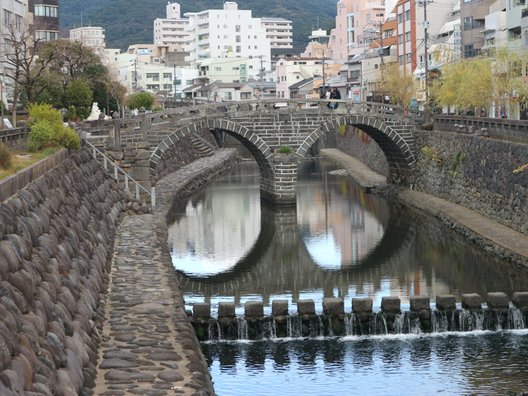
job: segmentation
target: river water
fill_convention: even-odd
[[[198,302],[211,302],[214,313],[219,301],[235,302],[237,314],[242,315],[245,301],[263,301],[268,314],[273,299],[288,299],[291,313],[296,313],[296,300],[309,298],[315,301],[317,311],[322,312],[322,298],[331,296],[344,298],[346,312],[350,312],[352,297],[371,297],[374,301],[374,310],[379,310],[382,296],[400,296],[404,310],[411,295],[428,295],[433,303],[436,295],[472,293],[504,292],[511,296],[513,291],[528,291],[528,271],[518,270],[479,251],[434,218],[400,206],[377,196],[365,193],[336,166],[323,160],[314,160],[302,164],[297,189],[297,208],[276,208],[261,204],[257,168],[254,163],[243,163],[188,199],[177,203],[172,214],[168,242],[174,265],[179,274],[187,308]],[[512,394],[528,390],[528,335],[525,330],[499,333],[482,332],[418,335],[405,335],[327,339],[203,343],[218,395],[281,395],[448,394]]]

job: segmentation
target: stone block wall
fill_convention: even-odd
[[[528,171],[514,173],[515,169],[528,162],[528,145],[453,132],[419,131],[416,135],[416,144],[417,162],[415,167],[416,189],[459,204],[520,232],[528,234]]]
[[[352,126],[343,126],[337,131],[336,148],[358,159],[369,166],[370,168],[378,173],[387,177],[389,176],[388,164],[385,155],[377,143],[366,133]]]
[[[82,394],[94,385],[99,337],[98,328],[102,320],[103,308],[99,302],[104,300],[109,268],[109,257],[113,248],[114,233],[125,203],[124,193],[113,180],[106,176],[87,150],[81,150],[70,157],[44,177],[38,179],[17,195],[0,204],[0,328],[0,395],[67,395]]]
[[[528,145],[509,141],[493,139],[473,134],[442,131],[432,131],[418,130],[415,135],[416,140],[415,151],[417,161],[414,168],[415,181],[412,188],[459,204],[520,232],[528,234],[528,171],[513,173],[515,169],[528,162]],[[348,126],[345,132],[338,132],[337,148],[346,153],[359,159],[377,172],[384,175],[388,175],[388,166],[380,147],[364,133]]]

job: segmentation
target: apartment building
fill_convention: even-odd
[[[293,48],[293,44],[292,21],[282,18],[274,18],[264,17],[261,18],[262,26],[265,30],[267,39],[270,41],[270,47],[273,49],[289,49]]]
[[[281,58],[276,64],[276,94],[278,98],[290,98],[290,86],[315,76],[323,76],[323,67],[329,67],[329,65],[324,65],[323,60],[324,59],[318,58],[289,57],[291,58]]]
[[[349,58],[366,50],[372,41],[378,38],[379,29],[385,18],[385,0],[339,0],[337,4],[336,27],[330,31],[329,50],[329,56],[334,60],[342,64],[346,63]]]
[[[105,57],[105,30],[101,27],[92,27],[88,26],[86,27],[82,27],[70,29],[69,36],[70,41],[75,41],[81,43],[82,45],[91,49],[102,59]]]
[[[28,13],[28,4],[27,0],[0,0],[0,31],[3,36],[8,36],[10,31],[22,31],[27,30],[32,20],[32,15]],[[5,62],[7,54],[13,54],[12,46],[10,47],[7,39],[3,39],[2,44],[2,49],[0,52],[0,101],[3,103],[4,107],[11,106],[14,81],[8,76],[14,76],[13,70],[10,68],[9,64]]]
[[[35,32],[35,38],[40,41],[49,41],[59,39],[59,0],[29,0],[29,12],[33,14],[33,20]]]
[[[263,27],[261,19],[252,17],[252,10],[239,10],[236,2],[225,2],[223,10],[209,10],[183,14],[190,19],[190,27],[191,41],[188,49],[190,54],[188,59],[191,64],[196,64],[201,60],[209,58],[216,58],[233,57],[248,58],[248,68],[247,72],[248,78],[256,79],[271,68],[270,58],[271,54],[271,47],[270,42],[266,35],[266,31]]]
[[[154,20],[154,44],[161,45],[167,45],[171,47],[173,51],[185,51],[189,45],[191,38],[189,28],[190,20],[187,18],[182,18],[180,4],[178,3],[168,3],[166,7],[166,18],[159,18]]]

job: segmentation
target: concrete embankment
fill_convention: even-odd
[[[412,207],[420,209],[429,214],[439,218],[480,247],[491,253],[520,266],[528,267],[528,236],[514,230],[484,216],[470,209],[446,200],[418,191],[388,186],[383,187],[378,182],[382,176],[378,175],[360,161],[335,149],[323,149],[320,154],[338,163],[345,168],[352,178],[359,180],[362,186],[379,186],[379,190],[385,193],[392,198]]]

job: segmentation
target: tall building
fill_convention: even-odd
[[[490,0],[468,1],[461,1],[460,16],[462,28],[461,35],[461,39],[463,56],[467,58],[479,55],[484,44],[484,36],[485,18],[489,13],[490,7],[496,0]]]
[[[256,79],[270,69],[271,46],[260,18],[253,18],[251,10],[239,10],[237,3],[228,1],[222,10],[208,10],[183,14],[190,19],[189,29],[191,36],[191,40],[188,50],[190,54],[188,60],[194,64],[203,59],[212,58],[237,57],[248,58],[248,68],[247,73],[248,79]]]
[[[29,10],[33,15],[33,20],[35,32],[35,38],[40,41],[49,41],[59,39],[59,0],[29,0]]]
[[[70,29],[69,36],[70,41],[76,41],[82,44],[86,47],[90,48],[102,59],[105,55],[105,30],[101,27],[82,27]]]
[[[14,72],[11,65],[6,62],[8,54],[14,54],[14,49],[10,45],[7,38],[11,32],[22,32],[28,29],[31,23],[31,16],[28,12],[28,4],[27,0],[11,1],[0,0],[0,32],[6,39],[2,38],[2,48],[0,51],[0,101],[6,106],[11,105],[14,82],[13,80]]]
[[[282,18],[275,18],[263,17],[261,19],[263,28],[266,30],[266,36],[270,41],[270,45],[272,49],[289,49],[293,48],[293,44],[292,21]]]
[[[187,49],[190,39],[190,33],[188,28],[190,22],[188,18],[181,18],[180,4],[176,3],[169,3],[166,7],[166,18],[159,18],[154,20],[154,44],[171,46],[173,51],[183,51]]]
[[[363,52],[368,48],[372,40],[376,39],[378,35],[379,29],[385,17],[385,0],[339,0],[337,4],[336,27],[331,30],[329,44],[329,56],[337,62],[344,64],[347,60],[355,55]]]

